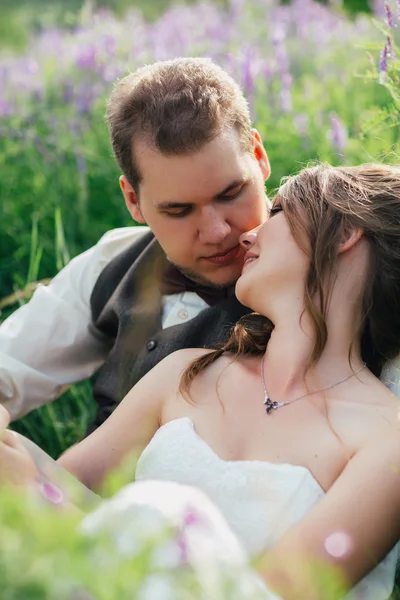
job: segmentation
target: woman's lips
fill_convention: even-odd
[[[209,257],[205,257],[202,259],[210,262],[214,264],[223,265],[228,264],[235,261],[239,254],[241,250],[241,246],[238,244],[233,248],[223,253],[216,254]]]
[[[242,270],[247,266],[256,260],[257,260],[258,256],[250,251],[246,253],[244,259],[243,268]]]

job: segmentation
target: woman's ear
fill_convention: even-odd
[[[343,231],[342,239],[339,245],[338,252],[340,254],[346,252],[355,246],[364,234],[364,230],[361,228],[348,228]]]
[[[127,208],[133,219],[137,222],[143,224],[145,223],[145,219],[144,219],[140,209],[138,197],[134,189],[127,179],[123,174],[119,180],[120,187],[124,197]]]

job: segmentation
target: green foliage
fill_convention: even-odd
[[[43,406],[32,412],[28,416],[12,424],[12,428],[35,442],[56,460],[65,450],[84,437],[88,425],[95,417],[95,407],[91,391],[90,382],[86,381],[73,386],[58,399],[54,402]]]
[[[104,230],[129,224],[128,214],[121,201],[117,183],[119,173],[111,155],[104,118],[104,103],[94,108],[86,123],[87,129],[76,131],[70,115],[59,105],[53,113],[52,118],[57,120],[56,131],[50,131],[46,118],[49,107],[40,106],[27,117],[17,115],[4,124],[0,123],[0,170],[5,173],[0,186],[1,194],[5,201],[5,211],[2,218],[0,245],[1,266],[0,297],[10,293],[14,283],[19,287],[29,281],[53,275],[60,266],[60,223],[62,223],[64,238],[62,256],[66,257],[65,251],[72,256],[95,243]],[[37,251],[33,252],[32,243]]]
[[[34,490],[19,491],[2,486],[0,490],[0,580],[2,600],[226,600],[239,600],[243,597],[239,589],[246,589],[246,598],[256,600],[261,596],[254,586],[254,576],[246,566],[231,568],[220,563],[205,571],[190,563],[182,564],[182,558],[173,550],[181,548],[179,540],[186,544],[182,532],[185,525],[174,524],[138,505],[132,505],[132,513],[120,512],[114,498],[112,506],[108,505],[102,519],[90,524],[84,514],[66,507],[58,509],[44,503]],[[318,585],[324,600],[334,600],[343,588],[336,573],[323,564],[310,565],[309,560],[304,568]],[[242,588],[238,587],[241,577],[245,577],[246,585]],[[210,582],[213,587],[210,596]],[[199,536],[193,538],[199,542]],[[210,532],[208,526],[205,534]]]
[[[135,598],[146,600],[153,596],[146,593],[149,582],[156,580],[174,589],[174,600],[190,600],[202,598],[195,580],[190,571],[179,570],[156,566],[156,556],[162,546],[170,537],[169,529],[162,529],[141,537],[141,547],[134,559],[117,552],[111,536],[103,534],[85,535],[79,525],[82,516],[74,511],[55,509],[42,503],[40,498],[35,498],[32,489],[26,494],[1,487],[0,492],[0,580],[2,600],[131,600]]]
[[[398,139],[398,129],[400,121],[400,37],[399,33],[400,23],[400,4],[398,3],[397,10],[388,3],[386,3],[387,17],[385,23],[374,19],[374,23],[377,29],[381,33],[382,39],[381,45],[375,44],[368,47],[371,53],[376,53],[380,50],[380,58],[379,65],[375,65],[373,61],[370,62],[370,67],[366,73],[365,78],[376,82],[385,89],[389,99],[386,105],[376,107],[371,111],[371,115],[364,125],[364,131],[368,132],[372,130],[388,131],[392,129],[394,138]]]

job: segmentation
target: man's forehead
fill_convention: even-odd
[[[236,152],[228,153],[215,146],[211,149],[211,154],[207,153],[207,148],[191,154],[187,154],[167,156],[162,154],[156,149],[138,145],[136,157],[138,166],[142,176],[141,181],[141,189],[146,195],[157,196],[157,202],[164,201],[193,201],[193,197],[198,196],[199,200],[205,196],[212,197],[217,196],[234,183],[238,183],[250,179],[252,159],[250,152]]]
[[[220,168],[231,162],[246,162],[252,154],[248,149],[243,149],[237,132],[233,129],[222,132],[218,135],[198,148],[186,151],[172,151],[164,152],[158,148],[153,140],[147,136],[138,137],[132,144],[133,159],[137,166],[144,172],[152,170],[155,166],[159,166],[165,164],[167,169],[177,165],[186,165],[191,164],[195,160],[197,165],[204,163],[211,163],[218,158]]]

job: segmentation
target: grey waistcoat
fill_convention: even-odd
[[[179,349],[199,347],[210,348],[226,340],[231,326],[242,316],[248,313],[249,309],[241,305],[235,296],[228,297],[219,303],[202,311],[198,316],[187,322],[163,330],[161,323],[161,294],[159,290],[155,271],[157,259],[162,256],[162,249],[150,231],[138,239],[126,250],[111,261],[101,273],[91,295],[92,327],[95,334],[108,341],[110,350],[105,362],[99,371],[93,389],[94,396],[98,406],[96,420],[89,428],[89,433],[97,428],[111,413],[122,399],[138,380],[167,355]]]

